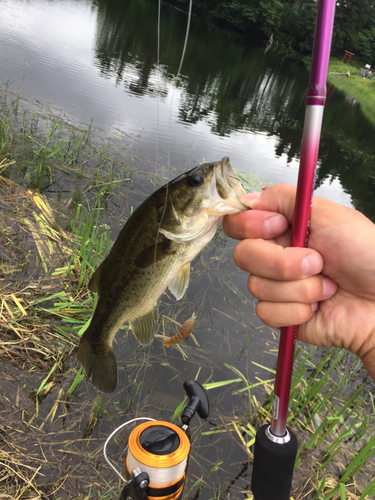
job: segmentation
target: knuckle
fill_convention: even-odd
[[[272,328],[279,328],[283,326],[282,321],[282,313],[281,316],[278,305],[270,302],[264,301],[259,300],[255,308],[256,313],[259,318],[263,323]]]
[[[251,294],[256,298],[261,299],[263,295],[264,287],[264,280],[258,276],[250,275],[248,281],[248,288]]]
[[[315,301],[320,296],[322,287],[317,286],[317,280],[308,278],[302,280],[301,285],[299,292],[299,301],[305,303],[309,303]]]
[[[261,301],[258,301],[258,302],[255,307],[255,311],[258,317],[267,325],[273,327],[271,326],[275,326],[268,321],[274,316],[269,314],[269,304]]]
[[[295,310],[294,315],[295,313],[295,324],[298,325],[306,323],[313,315],[314,314],[311,308],[310,304],[296,304]]]
[[[299,293],[299,302],[309,303],[317,301],[322,300],[323,296],[323,280],[321,276],[312,276],[314,277],[304,278],[301,282]]]
[[[288,259],[285,259],[283,255],[278,260],[276,264],[278,270],[279,278],[284,281],[287,281],[293,278],[293,274],[295,274],[295,267],[292,262]]]
[[[243,242],[239,242],[235,248],[233,254],[233,259],[235,263],[238,267],[241,267],[242,255]]]
[[[294,195],[294,194],[296,190],[295,186],[292,185],[287,183],[281,183],[277,185],[277,189],[285,195]]]
[[[346,207],[349,213],[354,216],[362,219],[365,220],[368,218],[362,213],[358,210],[352,207]]]
[[[291,325],[301,325],[308,321],[313,315],[310,304],[290,303],[272,303],[263,301],[259,301],[256,305],[256,314],[265,324],[271,327],[278,328]]]
[[[236,265],[241,269],[250,272],[251,254],[251,240],[246,239],[239,242],[236,247],[233,253],[233,259]]]

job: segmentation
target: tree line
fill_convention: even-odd
[[[237,31],[265,45],[286,55],[297,59],[311,54],[317,6],[317,0],[193,0],[193,14],[204,17],[207,21],[225,28]],[[344,49],[354,53],[365,62],[375,65],[375,61],[371,60],[375,53],[375,0],[337,0],[336,5],[335,24],[332,45],[332,55],[339,57],[344,55]],[[165,3],[173,4],[184,10],[188,10],[189,0],[164,0]]]

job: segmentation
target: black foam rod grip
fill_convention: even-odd
[[[267,429],[271,425],[267,424],[259,428],[257,432],[254,448],[254,460],[251,487],[255,500],[288,500],[290,497],[292,480],[295,460],[298,448],[298,442],[294,433],[289,428],[290,440],[285,443],[277,443],[272,441],[266,434]]]

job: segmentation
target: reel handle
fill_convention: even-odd
[[[190,421],[197,412],[201,418],[206,419],[209,414],[209,402],[208,397],[205,390],[200,383],[193,379],[189,379],[184,382],[183,386],[186,393],[189,399],[188,403],[181,415],[182,424],[189,425]]]

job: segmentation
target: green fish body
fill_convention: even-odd
[[[237,213],[248,208],[238,200],[245,192],[240,183],[234,176],[227,157],[220,162],[201,165],[181,175],[158,190],[143,202],[131,216],[121,231],[109,254],[94,273],[89,283],[89,289],[100,294],[90,325],[83,335],[76,355],[84,367],[88,377],[97,388],[105,392],[112,392],[117,384],[117,368],[112,346],[113,339],[121,325],[127,321],[140,344],[147,345],[154,339],[156,321],[154,305],[168,286],[178,301],[183,296],[189,283],[190,263],[214,236],[218,224],[225,214]]]

